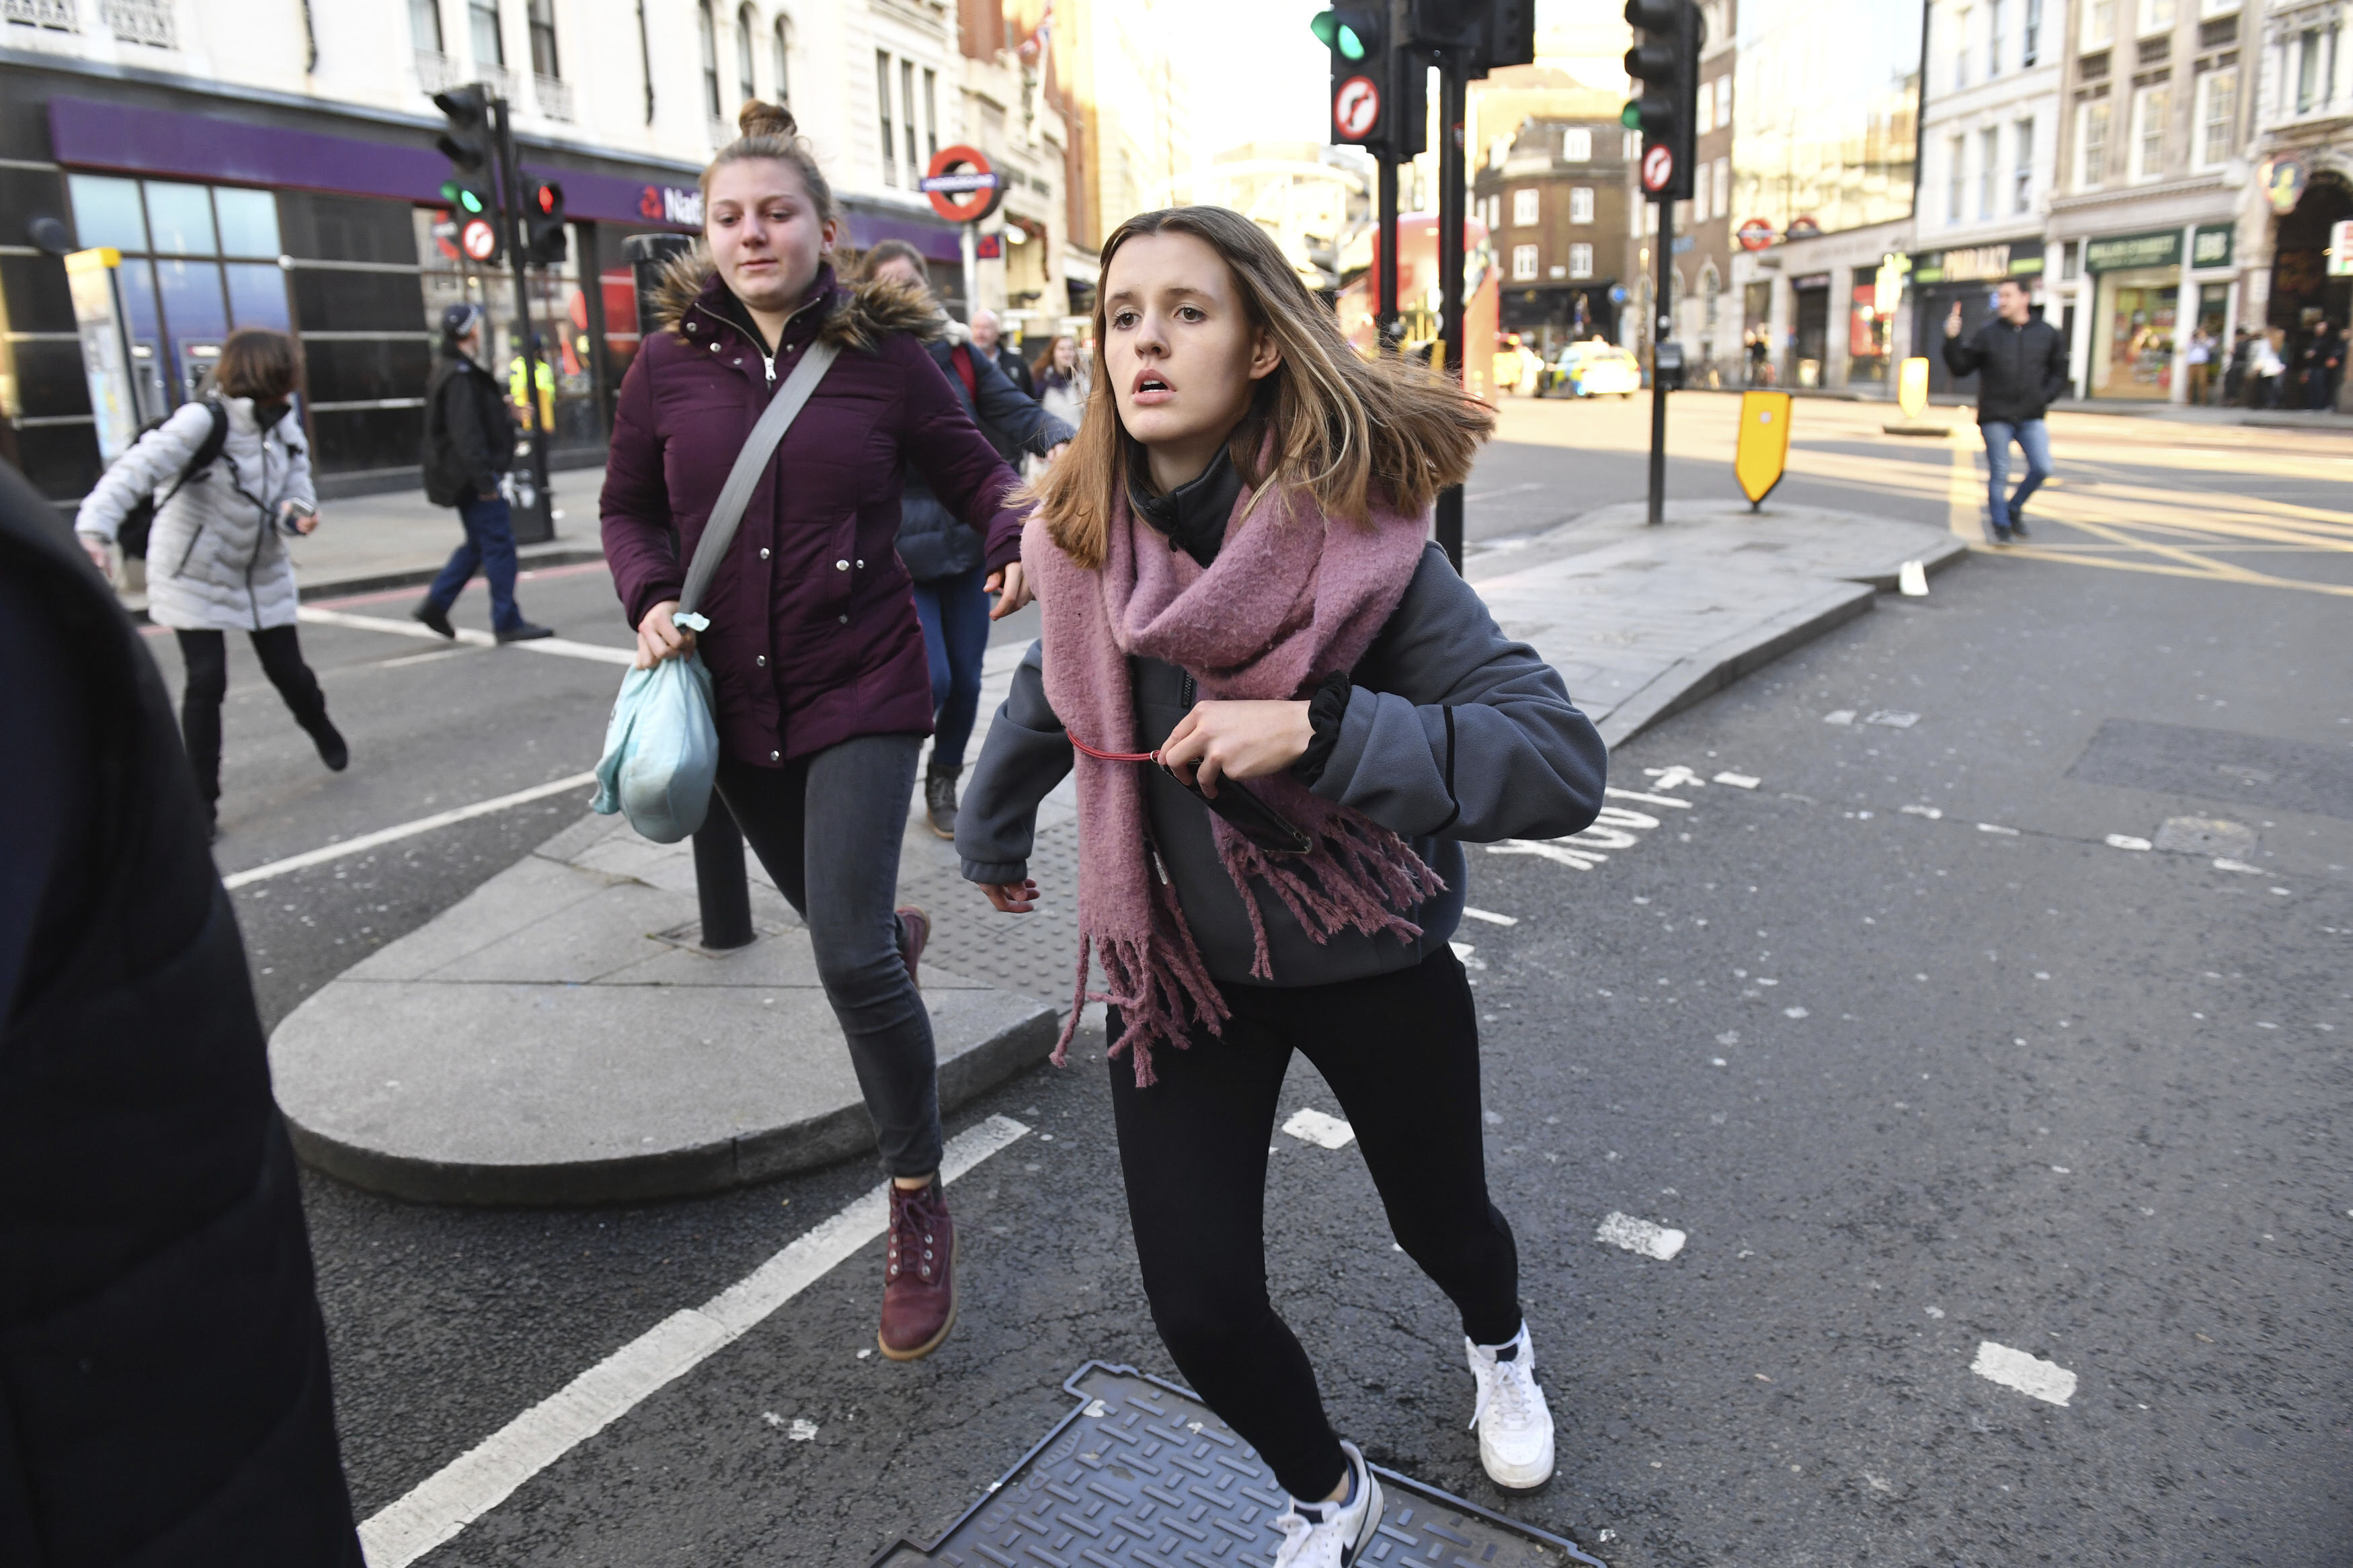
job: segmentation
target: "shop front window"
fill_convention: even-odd
[[[2092,393],[2096,397],[2160,401],[2169,396],[2179,285],[2178,268],[2109,273],[2101,277],[2092,371]]]
[[[119,278],[130,330],[134,385],[141,419],[155,418],[197,395],[227,335],[242,327],[290,330],[291,319],[285,275],[278,264],[280,239],[275,196],[265,191],[74,174],[68,182],[78,238],[84,247],[112,247],[125,256]]]
[[[1875,284],[1865,282],[1853,285],[1851,291],[1848,384],[1883,383],[1886,378],[1891,321],[1875,309]]]

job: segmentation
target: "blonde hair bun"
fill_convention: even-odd
[[[766,137],[791,138],[798,134],[796,118],[787,108],[754,99],[746,100],[739,110],[737,121],[740,134],[744,137]]]

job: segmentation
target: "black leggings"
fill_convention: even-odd
[[[1113,1100],[1136,1249],[1155,1325],[1181,1373],[1207,1403],[1263,1456],[1293,1497],[1321,1500],[1341,1481],[1346,1463],[1325,1416],[1309,1358],[1268,1300],[1263,1204],[1268,1156],[1293,1049],[1304,1053],[1336,1094],[1383,1201],[1395,1239],[1459,1308],[1465,1333],[1478,1343],[1503,1344],[1520,1329],[1515,1246],[1508,1224],[1489,1200],[1485,1185],[1475,1006],[1460,962],[1443,946],[1414,970],[1312,987],[1220,986],[1231,1011],[1222,1038],[1197,1031],[1188,1047],[1155,1050],[1155,1084],[1139,1090],[1124,1057],[1111,1063]],[[1312,1244],[1345,1225],[1297,1238]]]
[[[192,765],[201,797],[209,807],[218,799],[221,753],[221,709],[227,685],[225,636],[220,630],[174,630],[185,670],[182,721],[183,742]],[[296,626],[290,624],[251,632],[251,641],[264,670],[297,721],[314,739],[327,723],[326,700],[314,675],[302,658]]]

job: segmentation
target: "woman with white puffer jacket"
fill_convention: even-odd
[[[298,377],[295,344],[283,333],[253,328],[228,337],[202,397],[180,408],[111,465],[79,509],[74,528],[96,565],[111,575],[111,550],[123,521],[142,498],[153,497],[155,514],[147,549],[149,619],[174,631],[187,674],[181,716],[183,741],[217,837],[222,703],[227,690],[226,632],[247,632],[269,677],[331,771],[346,767],[349,748],[328,717],[323,694],[301,655],[296,626],[298,595],[285,535],[311,533],[317,525],[316,500],[302,432],[289,414]]]

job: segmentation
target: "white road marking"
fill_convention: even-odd
[[[1662,1261],[1671,1260],[1679,1254],[1688,1239],[1686,1232],[1667,1227],[1613,1210],[1598,1225],[1595,1240]]]
[[[1482,971],[1488,967],[1484,961],[1475,957],[1475,948],[1471,944],[1453,941],[1450,946],[1454,954],[1467,970]]]
[[[1916,724],[1920,715],[1912,712],[1887,710],[1874,710],[1864,721],[1872,724],[1902,729],[1907,729]]]
[[[2078,1378],[2073,1372],[2027,1353],[1989,1341],[1981,1342],[1969,1370],[1989,1380],[2056,1405],[2067,1406],[2076,1388]]]
[[[491,634],[470,628],[458,628],[455,641],[479,647],[505,647],[533,653],[627,666],[634,664],[635,649],[584,643],[559,637],[549,637],[502,645]],[[297,613],[302,622],[441,642],[448,642],[437,632],[413,620],[372,616],[305,605]]]
[[[2148,851],[2154,848],[2152,841],[2147,838],[2121,834],[2108,834],[2103,841],[2109,847],[2122,850],[2136,851]]]
[[[1673,764],[1664,768],[1646,768],[1642,770],[1645,775],[1653,781],[1652,787],[1661,790],[1671,790],[1685,784],[1704,787],[1707,781],[1693,769],[1682,764]]]
[[[1908,804],[1900,807],[1900,813],[1917,816],[1931,820],[1939,820],[1944,814],[1940,808],[1931,805],[1913,804]]]
[[[1828,724],[1841,726],[1852,725],[1856,718],[1856,711],[1849,709],[1841,709],[1833,710],[1823,715],[1822,721]]]
[[[1515,839],[1509,839],[1483,846],[1487,853],[1538,856],[1582,870],[1607,860],[1607,855],[1588,851],[1582,852],[1547,842]]]
[[[230,890],[300,869],[338,859],[459,822],[595,784],[596,774],[584,773],[485,801],[456,808],[228,875],[223,879],[225,887]]]
[[[1712,782],[1744,790],[1755,790],[1761,783],[1761,779],[1756,776],[1744,774],[1729,771],[1723,771],[1714,775]]]
[[[787,1432],[788,1440],[804,1442],[814,1440],[818,1433],[818,1426],[806,1418],[794,1418]]]
[[[883,1184],[793,1241],[743,1279],[697,1308],[676,1312],[577,1377],[365,1521],[359,1530],[368,1568],[403,1568],[452,1538],[565,1453],[744,1333],[883,1233],[889,1215],[888,1184]],[[1029,1131],[1009,1118],[996,1116],[955,1138],[944,1152],[939,1180],[950,1183]]]
[[[2261,868],[2237,859],[2226,858],[2218,858],[2213,860],[2212,864],[2215,868],[2227,871],[2257,874],[2262,874]]]
[[[434,662],[468,655],[478,650],[471,646],[460,646],[456,647],[441,648],[378,661],[379,668],[396,668]]]
[[[2020,830],[2012,827],[1984,822],[1980,822],[1976,825],[1978,830],[1984,833],[2013,837],[2020,836]]]
[[[1675,809],[1691,810],[1694,803],[1686,799],[1620,789],[1613,786],[1605,786],[1605,795],[1609,797],[1633,800]]]
[[[1515,926],[1519,921],[1518,917],[1512,917],[1472,907],[1465,906],[1461,912],[1465,917],[1505,927]]]
[[[1282,1124],[1281,1131],[1296,1139],[1330,1150],[1342,1149],[1355,1138],[1353,1128],[1346,1121],[1311,1108],[1302,1108]]]

